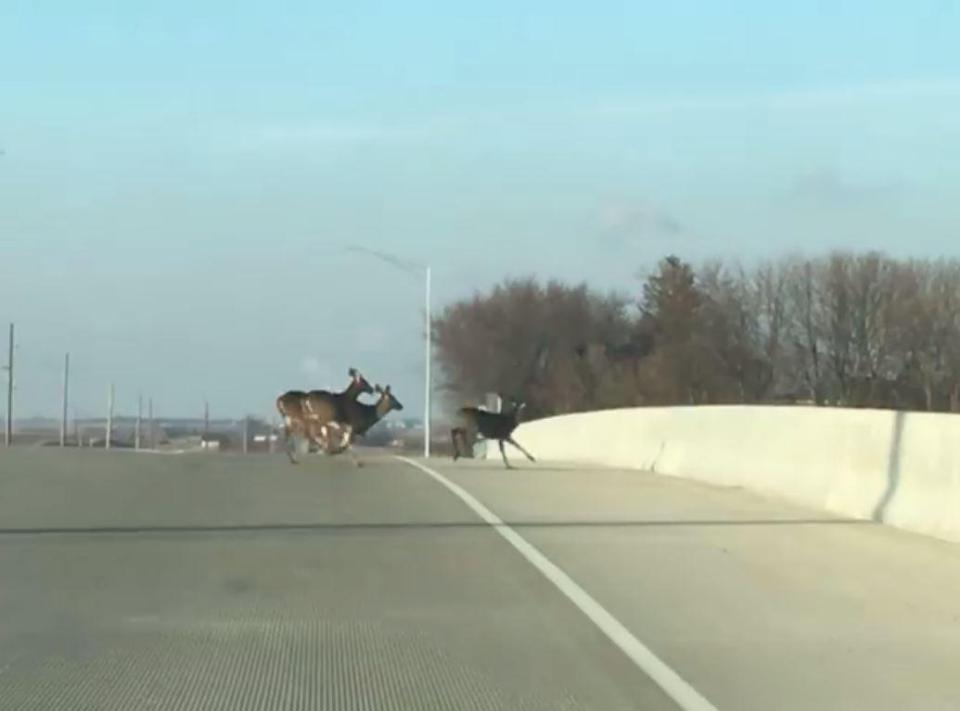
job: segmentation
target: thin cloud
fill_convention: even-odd
[[[636,116],[681,113],[706,113],[751,110],[770,110],[797,111],[835,109],[859,105],[909,99],[960,99],[960,80],[914,80],[910,81],[864,83],[852,85],[802,88],[769,91],[668,95],[653,95],[619,103],[613,102],[596,105],[585,110],[586,114],[604,116]]]
[[[599,207],[597,217],[602,237],[608,241],[621,243],[639,241],[652,241],[677,238],[689,233],[682,222],[672,214],[663,208],[645,201],[630,202],[620,201],[609,201]]]
[[[364,354],[383,353],[389,346],[388,337],[383,326],[371,325],[362,325],[355,328],[351,335],[353,350],[359,353]]]
[[[885,204],[901,192],[902,186],[895,183],[877,183],[855,182],[845,178],[833,170],[821,169],[798,176],[788,190],[788,196],[796,201],[812,205],[834,208],[843,208],[871,204]]]
[[[215,134],[217,140],[231,149],[275,151],[334,148],[458,138],[479,131],[508,132],[519,124],[540,122],[547,116],[552,122],[562,118],[582,120],[617,120],[625,118],[660,117],[681,114],[709,114],[748,111],[800,112],[853,110],[859,108],[878,109],[893,102],[918,101],[950,102],[960,100],[960,80],[918,80],[864,83],[849,85],[743,92],[710,92],[632,96],[626,99],[600,99],[588,102],[503,105],[465,112],[445,112],[429,113],[395,122],[332,119],[319,117],[276,121],[260,124],[221,127]]]
[[[314,356],[310,355],[306,355],[301,358],[300,367],[300,371],[306,382],[311,386],[329,388],[333,378],[333,370],[329,363],[325,362]]]
[[[231,130],[222,132],[223,140],[230,148],[237,148],[275,151],[313,149],[325,149],[402,141],[417,139],[426,135],[425,127],[409,124],[399,124],[393,125],[376,123],[317,120],[305,120],[236,127]]]

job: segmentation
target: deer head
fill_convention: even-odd
[[[403,406],[392,394],[390,385],[383,387],[376,385],[374,390],[381,396],[377,404],[378,411],[381,411],[385,414],[392,410],[400,411],[403,410]]]
[[[501,400],[506,404],[507,402],[511,408],[505,412],[511,412],[517,417],[526,406],[526,403],[522,400],[513,396],[501,396]]]
[[[351,379],[350,389],[357,394],[366,394],[373,393],[374,389],[371,385],[360,373],[357,369],[351,367],[348,371],[348,374]]]

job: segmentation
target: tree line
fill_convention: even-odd
[[[788,257],[750,267],[714,261],[696,267],[675,256],[666,256],[644,280],[636,295],[607,292],[587,286],[524,278],[506,280],[487,291],[447,306],[433,322],[436,353],[452,401],[475,401],[491,390],[524,398],[535,416],[628,406],[774,402],[941,411],[960,411],[960,260],[898,260],[880,253],[836,253],[814,258]]]

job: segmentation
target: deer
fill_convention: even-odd
[[[290,446],[290,434],[302,435],[312,442],[318,442],[309,407],[310,401],[329,396],[335,400],[336,406],[342,409],[343,403],[355,401],[362,393],[372,393],[373,389],[369,382],[354,368],[350,368],[348,372],[351,379],[347,389],[338,393],[330,393],[322,390],[306,392],[297,390],[286,391],[276,399],[276,406],[284,421],[285,448],[292,463],[297,463]]]
[[[316,390],[308,392],[303,401],[303,410],[308,422],[308,433],[311,440],[323,448],[323,441],[327,440],[329,426],[341,429],[343,423],[347,421],[348,406],[356,402],[360,393],[373,393],[374,389],[366,379],[355,369],[351,368],[349,372],[352,379],[351,384],[347,389],[339,393],[334,393],[324,390]]]
[[[505,453],[504,442],[508,442],[518,449],[532,462],[537,461],[511,436],[519,423],[519,417],[526,404],[522,402],[513,401],[513,410],[509,413],[495,413],[475,407],[464,407],[459,410],[461,425],[450,430],[453,447],[453,461],[458,460],[462,456],[459,443],[463,444],[465,452],[470,452],[478,434],[489,440],[497,440],[506,469],[513,469]]]
[[[346,403],[341,414],[344,419],[337,422],[330,419],[336,412],[334,404],[327,398],[316,400],[315,405],[318,413],[318,420],[321,424],[321,436],[324,441],[324,448],[328,455],[337,455],[348,449],[355,465],[361,466],[351,446],[354,437],[363,435],[390,412],[403,410],[403,406],[392,393],[390,384],[382,388],[378,383],[373,390],[380,396],[374,405],[365,404],[353,399]],[[342,433],[339,446],[333,447],[329,440],[328,425],[337,425],[337,429]]]

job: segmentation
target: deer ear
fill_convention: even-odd
[[[374,388],[374,391],[377,393],[382,393],[384,392],[380,385],[378,384],[376,384]]]
[[[392,386],[388,385],[384,388],[384,392],[388,394],[392,393],[391,392],[391,387]]]
[[[355,368],[351,367],[348,371],[348,375],[351,377],[355,377],[358,375],[358,371]]]

